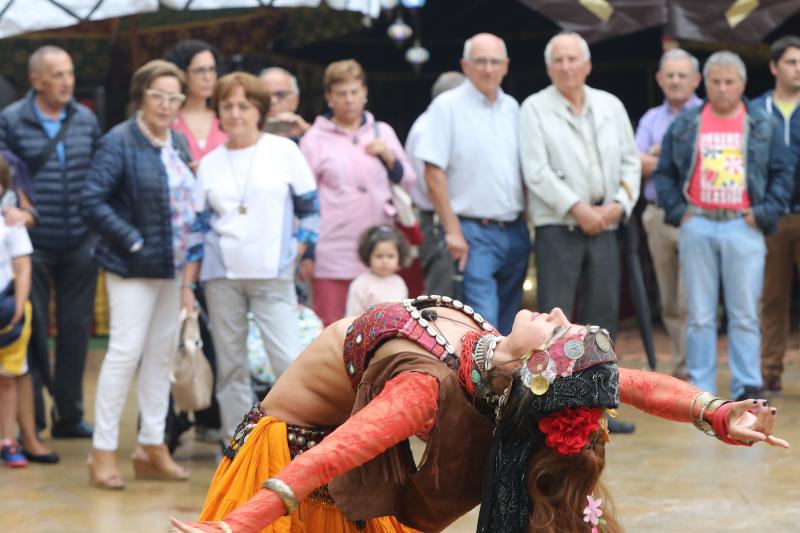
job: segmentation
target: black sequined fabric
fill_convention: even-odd
[[[496,430],[484,474],[478,533],[522,533],[526,531],[532,507],[527,488],[527,464],[534,447],[544,446],[544,437],[538,428],[537,421],[545,415],[566,408],[590,407],[615,408],[619,405],[619,373],[616,363],[597,364],[575,373],[571,376],[556,379],[544,395],[536,396],[519,381],[519,376],[515,376],[511,394],[530,396],[526,419],[510,427]]]

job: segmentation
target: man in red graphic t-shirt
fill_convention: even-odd
[[[719,297],[718,288],[722,285],[728,320],[729,364],[732,375],[731,396],[735,398],[758,397],[762,384],[760,369],[760,338],[758,303],[762,293],[766,249],[764,234],[774,232],[779,217],[786,209],[793,185],[789,155],[777,125],[764,111],[748,105],[742,98],[746,81],[746,69],[740,57],[723,50],[712,55],[704,65],[703,74],[708,101],[703,105],[676,118],[664,137],[658,165],[653,175],[660,205],[665,211],[665,222],[680,226],[679,253],[687,301],[686,356],[691,383],[707,390],[716,391],[716,314]]]

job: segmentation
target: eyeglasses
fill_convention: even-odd
[[[271,93],[270,92],[271,99],[275,99],[276,101],[280,101],[284,99],[293,94],[293,93],[289,91],[279,90]]]
[[[490,65],[493,67],[499,67],[505,64],[508,60],[507,58],[489,57],[477,57],[467,59],[472,63],[479,67],[484,67]]]
[[[212,65],[210,66],[189,68],[188,70],[189,74],[200,76],[207,74],[216,74],[216,66]]]
[[[185,101],[186,97],[183,93],[169,93],[156,89],[147,89],[144,94],[158,104],[167,103],[171,106],[176,107],[180,106]]]

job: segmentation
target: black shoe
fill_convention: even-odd
[[[759,387],[745,386],[744,388],[744,392],[737,397],[735,401],[740,401],[748,399],[760,399],[763,395],[762,391]]]
[[[53,438],[91,438],[93,434],[93,427],[87,422],[83,420],[73,423],[53,422],[51,433]]]
[[[629,434],[634,433],[635,429],[635,424],[614,419],[607,416],[608,428],[609,433],[616,434]]]
[[[56,464],[61,460],[58,454],[54,452],[39,455],[33,454],[22,448],[23,455],[27,458],[29,462],[47,464]]]

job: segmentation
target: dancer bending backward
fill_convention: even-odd
[[[618,368],[611,341],[604,329],[572,325],[558,308],[547,314],[519,311],[509,336],[503,337],[469,307],[447,297],[422,296],[414,300],[378,305],[359,317],[342,319],[329,327],[290,365],[264,400],[247,415],[215,475],[199,522],[187,524],[172,519],[178,531],[268,532],[287,531],[403,531],[405,525],[425,531],[440,531],[476,505],[482,502],[481,531],[579,531],[587,527],[580,510],[592,521],[599,520],[598,500],[586,500],[602,492],[598,481],[604,462],[603,411],[623,401],[653,415],[694,425],[728,443],[747,445],[757,441],[787,448],[789,444],[771,435],[777,412],[762,401],[728,402],[666,375]],[[415,467],[407,438],[419,434],[428,443],[421,464]],[[606,511],[604,532],[620,529]],[[481,481],[484,462],[487,481],[482,499]],[[511,490],[495,493],[501,479]],[[547,479],[567,480],[554,487]],[[500,423],[493,441],[491,429]]]

